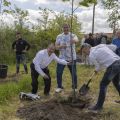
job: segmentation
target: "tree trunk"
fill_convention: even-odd
[[[92,27],[92,34],[94,34],[94,25],[95,13],[95,6],[96,4],[94,2],[93,10],[93,14]]]

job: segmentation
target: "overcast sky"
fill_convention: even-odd
[[[38,16],[38,7],[44,8],[48,8],[54,10],[55,12],[59,12],[63,11],[63,10],[67,12],[71,12],[71,3],[69,2],[63,2],[60,0],[8,0],[12,2],[12,4],[16,4],[19,7],[25,10],[28,10],[30,15],[30,17],[29,17],[32,22],[35,22],[35,20]],[[82,32],[83,30],[86,34],[87,33],[91,32],[92,26],[92,12],[93,6],[87,8],[85,7],[81,7],[81,6],[75,11],[75,15],[76,13],[78,17],[80,22],[82,23]],[[107,22],[108,14],[107,16],[107,11],[102,8],[102,5],[101,7],[99,3],[96,7],[95,24],[95,32],[111,32],[111,28],[110,30],[108,23]],[[75,7],[76,9],[77,1],[81,1],[79,0],[74,0],[75,2],[74,8]]]

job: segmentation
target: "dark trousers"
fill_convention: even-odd
[[[26,62],[26,58],[25,54],[16,54],[16,73],[19,73],[20,65],[21,61],[23,63],[24,69],[27,74],[28,72],[28,70]]]
[[[57,72],[56,70],[57,76],[57,82],[58,86],[56,87],[60,88],[63,88],[62,83],[62,77],[63,71],[65,67],[66,66],[58,63],[57,66]],[[68,65],[69,70],[71,74],[71,76],[74,77],[74,82],[72,79],[72,88],[74,88],[74,84],[76,89],[77,87],[77,81],[76,68],[76,62],[74,59],[73,74],[72,71],[72,65]],[[72,76],[72,75],[73,75],[74,76]]]
[[[35,67],[33,63],[29,66],[31,67],[31,72],[32,84],[31,82],[32,88],[32,93],[35,94],[37,93],[38,87],[38,78],[39,74],[35,69]],[[51,79],[48,68],[43,68],[45,69],[42,69],[47,76],[48,74],[49,79],[44,79],[43,77],[44,81],[44,86],[45,84],[44,90],[44,94],[47,95],[49,94],[51,85]]]
[[[96,105],[98,108],[102,108],[103,105],[105,100],[106,93],[107,87],[112,80],[113,84],[118,92],[120,96],[120,60],[119,60],[117,61],[116,61],[111,65],[108,67],[104,75],[100,84],[100,88],[98,100]]]

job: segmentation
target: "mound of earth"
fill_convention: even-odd
[[[99,114],[87,112],[85,112],[84,108],[87,108],[90,104],[90,99],[77,98],[76,101],[73,101],[73,99],[71,96],[66,99],[55,99],[55,98],[45,102],[38,101],[32,102],[28,105],[25,106],[21,108],[17,111],[17,116],[23,119],[28,120],[100,120],[101,115]]]

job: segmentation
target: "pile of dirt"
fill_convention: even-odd
[[[17,116],[23,119],[28,120],[99,120],[101,115],[93,113],[85,112],[84,108],[88,107],[90,103],[90,100],[88,99],[84,100],[78,99],[77,100],[73,102],[73,101],[72,97],[68,97],[68,99],[64,99],[60,100],[56,99],[52,99],[48,101],[44,102],[39,101],[33,102],[28,105],[21,108],[17,111]]]

